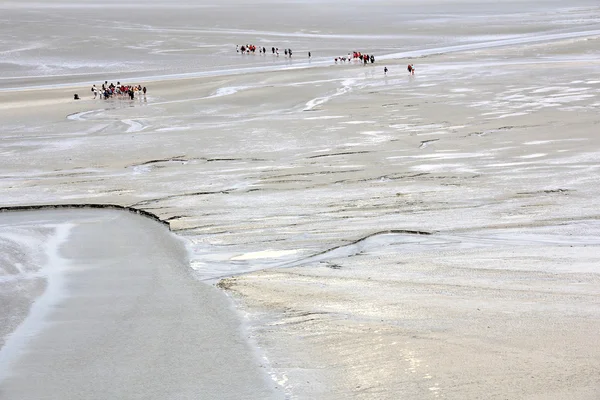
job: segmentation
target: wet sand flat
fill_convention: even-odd
[[[212,287],[197,283],[190,274],[183,244],[165,228],[148,219],[118,211],[72,211],[10,213],[1,215],[2,223],[25,227],[47,226],[71,227],[69,234],[49,261],[47,289],[33,306],[28,316],[1,349],[2,371],[0,385],[0,399],[74,399],[129,398],[133,399],[262,398],[278,398],[274,388],[258,366],[258,357],[243,338],[239,322],[226,297]]]
[[[302,398],[336,398],[341,392],[357,399],[448,398],[596,399],[600,390],[598,374],[600,356],[596,345],[599,322],[598,264],[599,224],[595,221],[539,228],[499,229],[452,235],[415,236],[403,234],[381,234],[347,247],[347,251],[333,250],[295,267],[257,272],[250,275],[222,280],[220,286],[235,294],[242,308],[254,316],[253,332],[259,339],[258,343],[268,349],[281,384]]]
[[[45,66],[6,74],[0,94],[0,121],[2,125],[0,188],[4,205],[62,203],[115,203],[155,212],[189,243],[193,276],[224,288],[247,319],[252,337],[266,357],[263,361],[276,383],[292,398],[449,398],[597,399],[599,391],[596,334],[600,327],[598,281],[598,199],[600,83],[598,5],[593,2],[434,3],[425,10],[420,3],[376,1],[339,9],[339,1],[323,3],[294,2],[294,12],[282,17],[285,5],[256,6],[257,18],[246,18],[253,5],[226,2],[211,11],[179,5],[166,11],[154,3],[131,21],[106,24],[106,40],[84,37],[59,62],[50,62],[34,50],[20,50]],[[106,79],[148,85],[147,98],[93,100],[89,87]],[[99,56],[121,37],[135,56],[129,63],[106,64],[85,50],[88,43],[96,43]],[[247,42],[295,49],[294,58],[236,54],[235,45]],[[95,32],[105,10],[63,7],[53,18],[87,21]],[[334,63],[334,58],[355,49],[376,54],[376,64]],[[406,63],[415,63],[416,75],[407,75]],[[158,9],[181,19],[159,18]],[[71,101],[74,91],[84,94],[80,102]],[[64,34],[53,24],[57,44]]]

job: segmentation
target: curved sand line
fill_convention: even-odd
[[[600,35],[600,30],[589,30],[585,31],[562,33],[552,33],[536,35],[525,35],[520,37],[514,38],[489,41],[460,45],[456,45],[397,53],[392,53],[387,55],[379,56],[378,59],[383,60],[388,60],[402,58],[414,58],[433,55],[444,54],[466,51],[486,49],[514,45],[530,44],[557,40],[581,38]]]
[[[369,252],[386,246],[402,244],[411,245],[423,244],[425,240],[430,245],[448,245],[459,246],[463,244],[472,247],[487,246],[491,244],[520,247],[524,246],[547,245],[587,245],[600,246],[600,239],[557,235],[520,233],[511,231],[512,227],[497,227],[487,234],[443,233],[416,230],[392,229],[371,233],[354,240],[347,244],[336,246],[296,260],[264,265],[258,268],[251,268],[242,272],[225,274],[219,276],[207,277],[199,280],[213,283],[218,282],[216,286],[223,287],[220,280],[232,277],[245,275],[263,270],[282,268],[300,267],[317,262],[322,262],[337,258],[352,257],[365,252]],[[427,238],[417,238],[423,235]]]
[[[347,79],[342,82],[342,87],[339,88],[334,92],[328,95],[327,95],[313,99],[306,103],[306,104],[302,111],[311,111],[315,110],[318,106],[322,105],[329,101],[333,98],[343,95],[351,91],[353,86],[356,82],[356,79]]]
[[[340,257],[344,256],[349,257],[362,252],[361,245],[370,239],[386,235],[396,235],[396,237],[425,236],[430,236],[434,233],[425,231],[398,229],[390,229],[376,232],[366,235],[347,244],[336,246],[308,256],[303,257],[294,261],[288,261],[276,264],[266,265],[262,265],[258,268],[253,268],[241,272],[224,274],[217,276],[202,278],[200,280],[213,283],[217,282],[217,286],[221,287],[219,281],[231,277],[249,274],[258,271],[279,268],[286,268],[302,266],[312,262],[323,261],[332,258]],[[238,259],[242,259],[240,256]],[[396,241],[395,237],[393,240]]]
[[[80,112],[75,113],[71,114],[66,117],[68,120],[79,121],[84,121],[89,119],[83,117],[95,113],[105,110],[100,110],[95,110]]]
[[[258,88],[261,86],[237,86],[233,87],[227,86],[225,87],[219,88],[211,94],[207,96],[200,97],[188,99],[184,99],[164,101],[156,102],[152,103],[153,106],[158,105],[175,104],[182,103],[186,103],[194,101],[205,100],[227,96],[233,95],[243,90],[254,88]]]
[[[34,205],[8,206],[0,207],[0,213],[5,212],[12,212],[27,211],[42,210],[65,209],[98,209],[121,210],[140,215],[160,223],[166,226],[171,230],[169,222],[160,218],[154,214],[144,210],[131,207],[112,204],[104,204],[84,203],[82,204],[66,204],[44,205]]]
[[[97,121],[106,122],[106,120],[99,120],[95,118],[97,114],[108,111],[105,107],[104,109],[99,109],[80,112],[74,113],[67,116],[67,119],[73,121]],[[116,120],[127,126],[125,133],[134,133],[142,131],[149,127],[135,119],[123,119],[121,120]]]
[[[139,132],[147,128],[148,126],[143,124],[136,120],[130,119],[125,119],[121,120],[121,122],[128,126],[126,133],[132,133]]]

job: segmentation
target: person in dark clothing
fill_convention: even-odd
[[[272,54],[275,54],[275,47],[272,47]]]
[[[288,54],[288,50],[286,49],[284,49],[284,55],[287,56]]]
[[[384,75],[387,75],[388,69],[387,67],[384,67]]]
[[[309,50],[308,54],[308,58],[311,58],[311,53]]]
[[[373,63],[374,63],[375,59],[375,58],[372,54],[370,57],[370,62]]]
[[[142,91],[145,97],[147,90],[148,89],[144,86],[142,90]]]

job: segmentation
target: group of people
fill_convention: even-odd
[[[91,89],[94,98],[102,98],[107,99],[116,96],[122,97],[129,96],[132,101],[135,98],[136,94],[146,96],[147,88],[140,85],[123,85],[119,82],[115,85],[112,83],[108,84],[108,81],[105,81],[99,90],[94,83]],[[342,62],[349,62],[353,60],[358,60],[366,64],[375,62],[375,58],[373,55],[363,54],[360,52],[355,51],[347,55],[347,57],[335,57],[335,63]],[[236,46],[236,52],[244,54],[255,53],[257,47],[254,45],[248,45]],[[408,64],[407,69],[409,74],[415,75],[415,68],[413,64]],[[284,53],[286,57],[292,57],[292,49],[284,49]],[[279,48],[272,47],[271,51],[273,55],[279,56]],[[267,50],[265,47],[258,47],[259,53],[266,54]],[[384,74],[387,75],[389,69],[384,66]],[[79,100],[79,97],[76,93],[74,96],[75,100]],[[308,53],[309,60],[312,57],[310,50]]]
[[[124,97],[128,96],[132,100],[134,99],[136,94],[141,94],[146,97],[147,88],[140,85],[125,85],[118,82],[115,86],[112,82],[108,85],[108,81],[106,81],[102,84],[101,89],[98,89],[95,84],[91,88],[94,98],[98,98],[97,97],[106,99],[110,98],[114,96]]]
[[[336,64],[354,61],[358,61],[366,65],[370,62],[372,65],[375,61],[374,55],[364,54],[358,51],[354,51],[345,56],[337,57],[333,60]],[[250,44],[240,46],[236,44],[236,52],[246,54],[255,53],[257,46]],[[407,69],[410,75],[415,75],[415,69],[413,64],[408,64]],[[284,49],[284,53],[286,57],[292,57],[292,49]],[[271,51],[273,55],[279,56],[279,48],[273,47],[272,46]],[[264,47],[258,47],[259,53],[262,54],[266,54],[268,50]],[[387,67],[384,67],[384,73],[386,76],[389,71]],[[308,53],[308,58],[310,59],[312,55],[310,51]]]
[[[268,50],[264,47],[258,47],[254,45],[250,44],[240,46],[236,44],[236,53],[247,54],[254,54],[257,48],[260,54],[266,54]],[[292,49],[284,49],[284,56],[292,58]],[[278,57],[279,55],[279,48],[273,46],[271,49],[272,54]],[[311,53],[309,51],[309,58],[311,57]]]
[[[337,57],[333,60],[337,64],[338,62],[342,63],[354,61],[358,61],[366,65],[370,62],[372,65],[375,61],[374,55],[364,54],[359,51],[354,51],[345,56]],[[244,45],[236,45],[236,53],[246,54],[255,53],[257,48],[260,54],[266,54],[267,50],[266,47],[258,47],[252,44],[248,44]],[[409,74],[414,75],[415,71],[413,64],[409,64],[407,68]],[[279,48],[275,47],[271,47],[271,53],[276,56],[279,57]],[[284,56],[292,58],[292,49],[284,49]],[[384,74],[387,75],[388,71],[388,67],[384,67]],[[312,55],[310,51],[308,53],[308,58],[310,59]]]
[[[374,55],[372,55],[364,54],[360,52],[355,51],[352,53],[348,53],[348,57],[337,57],[334,59],[335,63],[348,61],[357,60],[363,62],[365,66],[369,62],[374,64],[375,60],[375,59]]]
[[[243,46],[236,45],[236,52],[244,54],[256,53],[255,52],[257,48],[255,45],[249,44],[251,45],[245,44],[247,45],[241,45]],[[265,47],[259,47],[259,52],[262,53],[264,48]]]

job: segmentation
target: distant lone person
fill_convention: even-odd
[[[384,75],[387,75],[388,69],[387,67],[384,67]]]
[[[145,97],[147,90],[148,89],[144,86],[142,90]]]
[[[308,58],[311,58],[311,53],[309,50],[308,54]]]
[[[414,75],[415,68],[414,68],[413,64],[409,64],[407,68],[408,72],[413,75]]]

